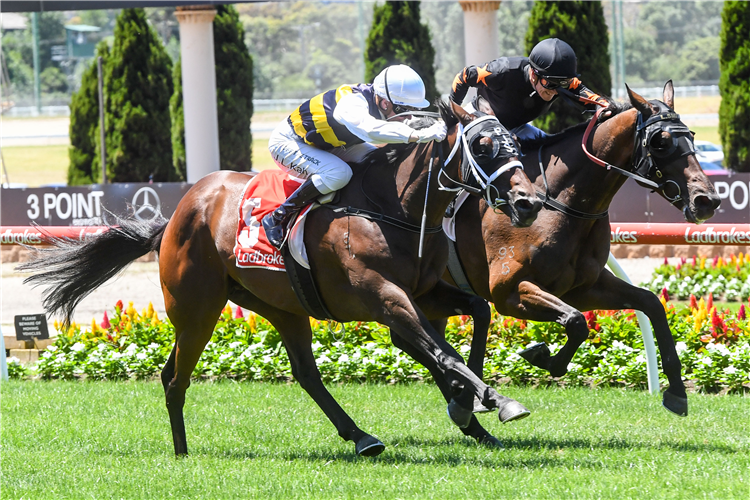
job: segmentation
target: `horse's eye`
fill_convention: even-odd
[[[672,137],[670,133],[665,131],[663,131],[654,135],[650,143],[650,147],[657,150],[662,150],[666,149],[671,145],[672,141]]]

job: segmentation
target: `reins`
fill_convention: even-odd
[[[589,137],[598,120],[599,116],[603,110],[603,108],[598,108],[594,116],[590,121],[587,127],[582,140],[582,149],[589,159],[596,164],[604,167],[608,170],[614,170],[623,175],[634,179],[639,182],[655,189],[659,189],[660,188],[659,184],[636,173],[625,170],[600,159],[589,152],[586,146]]]

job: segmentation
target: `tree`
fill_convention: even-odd
[[[429,28],[420,22],[419,2],[406,1],[389,1],[380,6],[374,6],[373,23],[367,38],[365,53],[365,80],[370,83],[387,66],[395,64],[406,64],[417,72],[425,83],[427,99],[432,102],[440,96],[435,85],[435,72],[434,65],[435,51],[432,45]]]
[[[244,31],[237,12],[233,6],[219,5],[213,24],[218,118],[220,154],[220,168],[224,170],[249,171],[252,167],[251,154],[252,139],[250,129],[250,124],[253,112],[253,62],[244,42]],[[170,109],[172,120],[173,165],[180,178],[186,179],[186,160],[184,140],[184,119],[181,74],[181,60],[177,61],[173,74],[175,90],[170,101]]]
[[[111,55],[107,61],[105,75],[105,93],[106,137],[108,178],[113,182],[169,181],[176,178],[172,165],[172,152],[170,134],[169,100],[173,90],[171,74],[171,61],[154,29],[149,25],[143,9],[124,9],[117,18]]]
[[[69,164],[67,178],[68,185],[82,185],[95,183],[100,181],[100,164],[98,160],[99,111],[98,94],[98,72],[96,58],[94,58],[83,74],[80,89],[72,95],[70,107],[70,116],[69,133],[71,145],[69,149]],[[109,55],[109,48],[105,41],[97,45],[97,55],[102,57],[105,62]]]
[[[532,9],[526,39],[527,54],[540,41],[547,38],[558,38],[570,44],[577,56],[578,65],[577,70],[586,86],[599,93],[608,92],[611,88],[611,77],[609,69],[608,34],[601,3],[597,1],[551,1],[535,3]],[[586,119],[586,115],[582,114],[580,107],[568,103],[566,99],[558,98],[547,114],[534,121],[537,126],[549,132],[557,132]]]
[[[733,170],[745,172],[750,171],[750,3],[742,1],[726,1],[722,14],[721,45],[719,56],[721,71],[720,85],[721,101],[719,112],[719,129],[725,156],[725,164]]]

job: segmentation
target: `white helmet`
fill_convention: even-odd
[[[425,86],[419,75],[411,68],[405,65],[393,65],[384,69],[374,80],[373,86],[375,93],[381,97],[385,98],[394,104],[418,108],[424,108],[429,106],[429,102],[425,98]]]

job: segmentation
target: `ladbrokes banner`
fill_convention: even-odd
[[[143,221],[152,220],[159,213],[168,218],[173,214],[180,200],[192,185],[185,183],[120,183],[77,187],[6,189],[0,190],[0,226],[27,226],[33,223],[43,226],[99,226],[105,222],[106,211],[119,215],[130,214]]]
[[[681,212],[656,193],[652,193],[650,189],[639,186],[633,180],[629,179],[615,196],[609,210],[611,222],[646,222],[669,223],[685,222]],[[714,223],[750,223],[750,174],[746,173],[730,175],[712,175],[708,178],[713,184],[721,200],[721,204],[714,216],[707,222]]]

